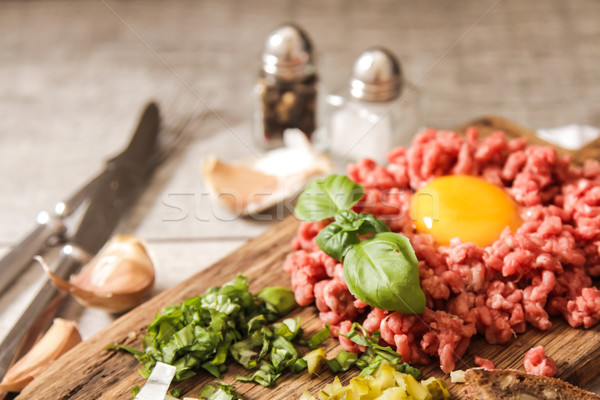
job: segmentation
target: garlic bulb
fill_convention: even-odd
[[[32,348],[26,355],[9,368],[0,384],[0,391],[19,392],[37,376],[42,372],[55,360],[82,341],[81,337],[74,322],[57,318],[46,333]]]
[[[124,235],[117,235],[108,242],[100,251],[82,270],[79,274],[71,276],[68,282],[57,276],[42,262],[43,266],[55,287],[71,294],[84,306],[96,308],[115,313],[126,311],[138,305],[145,297],[149,295],[154,286],[155,276],[152,260],[144,244],[134,236]]]

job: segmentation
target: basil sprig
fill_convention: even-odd
[[[373,307],[400,312],[404,314],[422,314],[425,308],[425,296],[420,286],[418,266],[418,261],[408,239],[402,235],[389,232],[389,226],[372,214],[358,214],[350,209],[364,196],[364,188],[343,175],[333,175],[323,179],[311,181],[305,190],[299,197],[295,212],[297,217],[306,221],[313,221],[335,217],[334,221],[320,231],[316,238],[316,242],[320,249],[333,258],[343,262],[345,281],[351,293],[359,299]],[[359,235],[375,234],[362,242]]]

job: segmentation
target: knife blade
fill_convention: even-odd
[[[153,102],[146,107],[138,126],[127,148],[117,156],[107,162],[106,170],[101,174],[91,195],[91,200],[75,234],[70,239],[70,243],[93,255],[106,243],[122,216],[138,196],[145,182],[150,164],[156,149],[156,141],[159,130],[160,120],[158,108]]]
[[[92,180],[93,184],[86,199],[81,203],[88,205],[74,234],[66,234],[67,244],[63,246],[59,259],[54,271],[58,275],[65,278],[97,252],[107,241],[123,215],[131,206],[139,195],[154,166],[152,161],[158,152],[157,140],[160,126],[160,117],[158,108],[155,103],[150,103],[143,112],[136,130],[126,149],[106,163],[105,170]],[[48,279],[15,324],[0,345],[0,376],[4,376],[22,339],[32,322],[57,293]]]

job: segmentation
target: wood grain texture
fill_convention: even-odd
[[[24,390],[18,399],[131,399],[130,390],[136,385],[144,385],[144,380],[137,371],[138,362],[126,353],[103,350],[106,345],[117,343],[139,347],[144,327],[151,322],[156,312],[165,305],[180,302],[186,298],[204,293],[209,287],[222,284],[231,279],[238,273],[252,277],[251,290],[256,291],[267,285],[289,285],[289,275],[282,270],[283,259],[292,250],[289,244],[296,231],[299,222],[291,216],[262,235],[188,280],[160,294],[117,320],[108,328],[79,345],[61,358]],[[506,345],[490,345],[480,336],[475,337],[467,353],[457,364],[458,370],[474,366],[473,359],[475,355],[493,360],[497,367],[521,369],[525,352],[535,345],[544,345],[547,354],[556,360],[559,371],[559,377],[584,388],[600,380],[600,325],[588,330],[570,328],[562,319],[554,319],[552,328],[545,332],[530,328]],[[307,374],[297,375],[287,374],[280,378],[276,387],[267,389],[260,386],[246,383],[235,383],[247,399],[282,399],[297,398],[303,390],[315,391],[333,379],[328,371],[315,378],[309,378]],[[499,117],[486,117],[470,122],[475,126],[490,129],[481,133],[504,129],[510,137],[529,136],[528,131]],[[298,308],[292,315],[301,315],[304,329],[310,334],[320,329],[321,325],[315,306]],[[198,376],[178,385],[188,396],[197,396],[201,387],[215,379],[201,372]],[[422,368],[424,375],[441,377],[449,381],[436,364]],[[223,381],[234,384],[236,374],[247,372],[232,364]],[[326,352],[331,358],[337,351],[337,340],[327,340]],[[463,397],[463,386],[450,384],[451,392],[459,398]],[[356,371],[350,371],[341,377],[347,379]]]

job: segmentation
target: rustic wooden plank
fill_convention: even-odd
[[[112,343],[120,343],[139,347],[144,327],[151,322],[156,312],[165,305],[179,302],[186,298],[201,294],[208,288],[228,281],[238,273],[252,277],[251,288],[254,292],[267,285],[289,285],[289,276],[282,269],[283,260],[291,250],[289,243],[296,231],[299,222],[290,216],[261,236],[253,240],[207,269],[200,272],[186,281],[160,294],[117,320],[108,328],[82,343],[52,365],[48,370],[25,389],[18,399],[44,398],[61,399],[131,399],[130,389],[136,385],[143,385],[144,380],[137,371],[137,361],[128,354],[104,350],[105,346]],[[545,332],[530,328],[506,345],[490,345],[480,336],[475,337],[467,353],[457,364],[457,368],[466,368],[474,366],[473,359],[475,355],[492,359],[498,368],[514,368],[521,369],[525,352],[534,345],[543,344],[547,354],[556,360],[559,370],[559,377],[584,388],[597,382],[600,377],[600,326],[587,330],[570,328],[562,319],[553,319],[553,327]],[[245,383],[236,383],[239,391],[249,399],[260,399],[268,396],[273,399],[285,399],[298,397],[303,390],[315,391],[332,380],[332,375],[326,371],[316,378],[309,378],[307,374],[283,376],[275,388],[266,389],[256,385]],[[503,128],[510,137],[525,136],[535,140],[525,129],[498,117],[484,117],[470,123],[482,127],[482,135]],[[316,308],[311,306],[297,309],[293,314],[302,316],[303,326],[309,334],[321,328]],[[201,386],[215,380],[207,374],[201,374],[179,385],[188,396],[197,396]],[[234,383],[236,374],[247,373],[240,367],[233,365],[223,379],[226,383]],[[437,376],[448,380],[435,363],[422,369],[425,376]],[[326,344],[326,350],[330,357],[337,352],[337,341],[329,340]],[[458,397],[462,396],[464,387],[460,385],[450,385],[451,392]],[[345,380],[354,375],[354,370],[340,376]]]
[[[573,160],[581,164],[589,159],[593,159],[600,160],[600,139],[599,137],[582,148],[574,152],[573,153]]]

